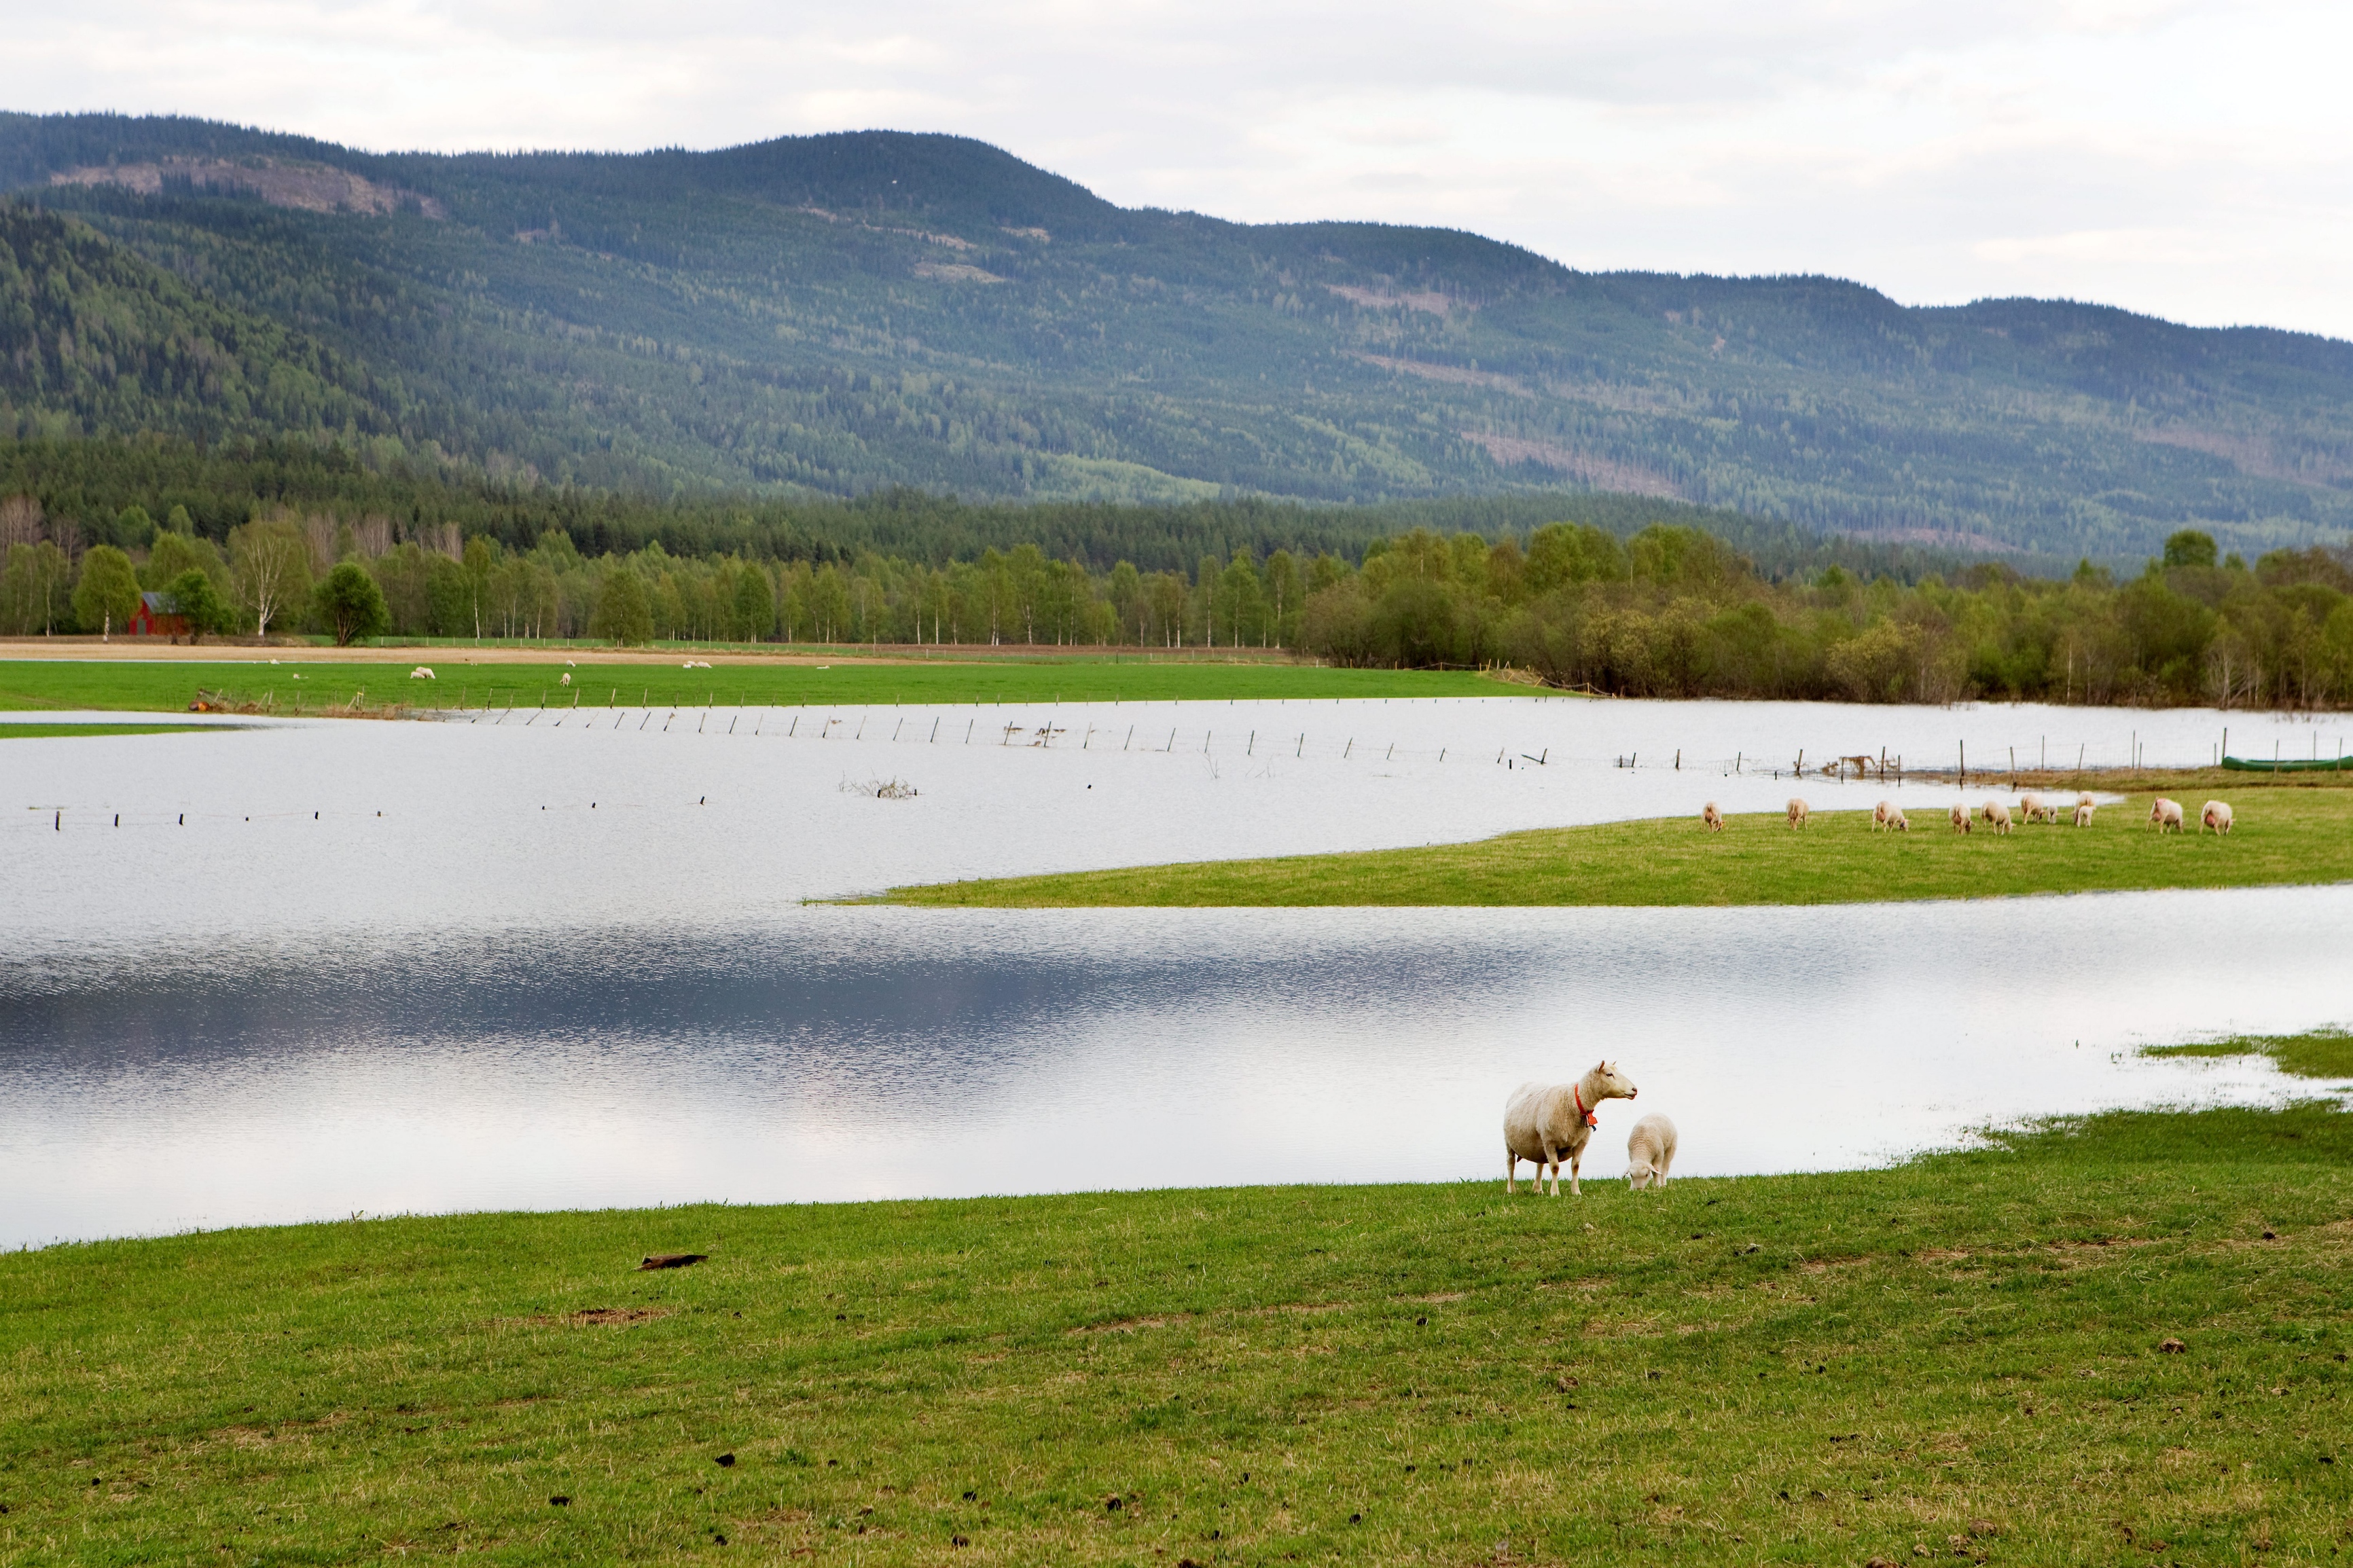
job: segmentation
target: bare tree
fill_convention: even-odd
[[[313,513],[304,518],[301,525],[310,555],[310,565],[313,574],[322,574],[335,563],[337,553],[336,546],[340,525],[333,514]]]
[[[38,501],[29,495],[17,495],[0,500],[0,555],[4,555],[11,546],[38,542],[44,536],[43,524],[44,515]]]
[[[268,637],[269,625],[310,589],[310,545],[303,528],[288,520],[254,521],[233,530],[229,537],[235,588],[239,599],[257,617],[259,636]]]
[[[389,518],[380,515],[372,515],[364,518],[353,526],[354,542],[361,554],[367,559],[375,559],[386,553],[392,547],[392,524]]]

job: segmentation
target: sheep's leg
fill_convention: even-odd
[[[1516,1165],[1521,1162],[1516,1154],[1507,1150],[1507,1166],[1506,1187],[1507,1194],[1515,1194]]]
[[[1569,1166],[1571,1180],[1571,1195],[1581,1195],[1581,1190],[1578,1184],[1578,1173],[1581,1166],[1582,1150],[1571,1153]]]
[[[1546,1166],[1550,1173],[1550,1196],[1558,1197],[1558,1182],[1559,1162],[1557,1151],[1547,1142],[1544,1144],[1545,1161],[1539,1171],[1539,1186],[1543,1184]]]

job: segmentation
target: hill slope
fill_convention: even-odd
[[[2189,523],[2250,551],[2353,525],[2353,344],[2268,330],[2193,330],[2098,307],[2018,300],[1917,310],[1840,280],[1578,274],[1520,249],[1453,231],[1345,224],[1241,226],[1190,214],[1125,210],[990,146],[956,137],[876,132],[793,138],[707,153],[382,155],[189,120],[0,116],[0,187],[77,217],[189,285],[189,300],[277,323],[354,371],[390,441],[447,450],[491,471],[605,485],[787,487],[845,494],[900,482],[982,495],[1182,500],[1244,490],[1314,500],[1366,500],[1572,485],[1659,495],[1891,538],[2130,557]],[[196,416],[167,396],[76,402],[0,360],[0,389],[31,428],[186,428]]]

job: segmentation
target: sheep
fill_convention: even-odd
[[[1983,807],[1983,816],[1992,829],[1999,834],[2009,834],[2012,827],[2012,818],[2009,808],[2000,803],[1989,801]]]
[[[1788,802],[1787,810],[1788,824],[1793,828],[1800,828],[1805,826],[1810,815],[1810,808],[1804,800],[1793,797]]]
[[[1703,826],[1707,831],[1721,832],[1724,828],[1724,820],[1716,803],[1711,801],[1704,805],[1701,816]]]
[[[2095,805],[2096,802],[2091,793],[2085,792],[2079,795],[2076,804],[2079,807],[2088,807]]]
[[[1549,1170],[1552,1196],[1558,1196],[1558,1171],[1566,1162],[1571,1175],[1571,1195],[1582,1195],[1577,1178],[1583,1151],[1598,1121],[1593,1112],[1602,1100],[1613,1098],[1635,1099],[1637,1088],[1611,1063],[1605,1059],[1571,1084],[1523,1083],[1508,1099],[1503,1121],[1507,1160],[1506,1194],[1515,1193],[1516,1165],[1524,1159],[1538,1164],[1535,1186],[1541,1191]]]
[[[1664,1188],[1677,1148],[1677,1131],[1669,1117],[1656,1113],[1641,1118],[1631,1130],[1628,1142],[1629,1166],[1626,1174],[1631,1192],[1650,1187]]]
[[[1890,831],[1907,832],[1909,827],[1908,819],[1904,812],[1899,808],[1891,807],[1888,815],[1886,826]]]
[[[428,667],[419,666],[413,668],[408,677],[412,679],[438,679],[434,670]]]
[[[1895,809],[1890,801],[1881,800],[1874,805],[1872,816],[1872,827],[1874,832],[1883,830],[1887,826],[1891,817],[1895,813]]]
[[[2176,833],[2183,831],[2184,822],[2183,809],[2178,802],[2158,795],[2153,802],[2148,821],[2156,826],[2160,835],[2169,826]]]
[[[1967,835],[1973,831],[1973,816],[1965,803],[1956,803],[1949,809],[1949,819],[1953,832]]]
[[[2220,836],[2228,835],[2232,827],[2232,809],[2228,804],[2219,800],[2208,800],[2201,808],[2201,835],[2210,828]]]
[[[2074,809],[2074,824],[2078,828],[2092,826],[2094,810],[2094,805],[2087,801],[2080,802]]]
[[[2019,805],[2020,815],[2027,824],[2032,824],[2038,821],[2048,821],[2053,823],[2057,820],[2055,804],[2046,802],[2038,795],[2029,793],[2021,795]]]
[[[574,680],[572,675],[567,671],[560,676],[560,684],[564,686],[570,686]]]

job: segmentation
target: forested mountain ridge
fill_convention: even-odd
[[[1886,539],[2135,559],[2185,525],[2247,552],[2340,534],[2353,520],[2353,343],[2272,330],[2196,330],[2094,306],[2017,300],[1917,310],[1840,280],[1580,273],[1475,235],[1365,224],[1242,226],[1191,214],[1124,209],[997,149],[962,138],[878,132],[791,138],[707,153],[375,154],[193,120],[0,116],[0,188],[73,217],[184,285],[188,302],[285,330],[283,356],[350,400],[244,416],[243,435],[321,434],[391,458],[594,487],[861,492],[899,483],[974,496],[1182,500],[1238,493],[1353,502],[1577,486],[1662,496]],[[225,433],[133,356],[111,399],[31,377],[15,315],[0,352],[0,396],[18,434]]]

